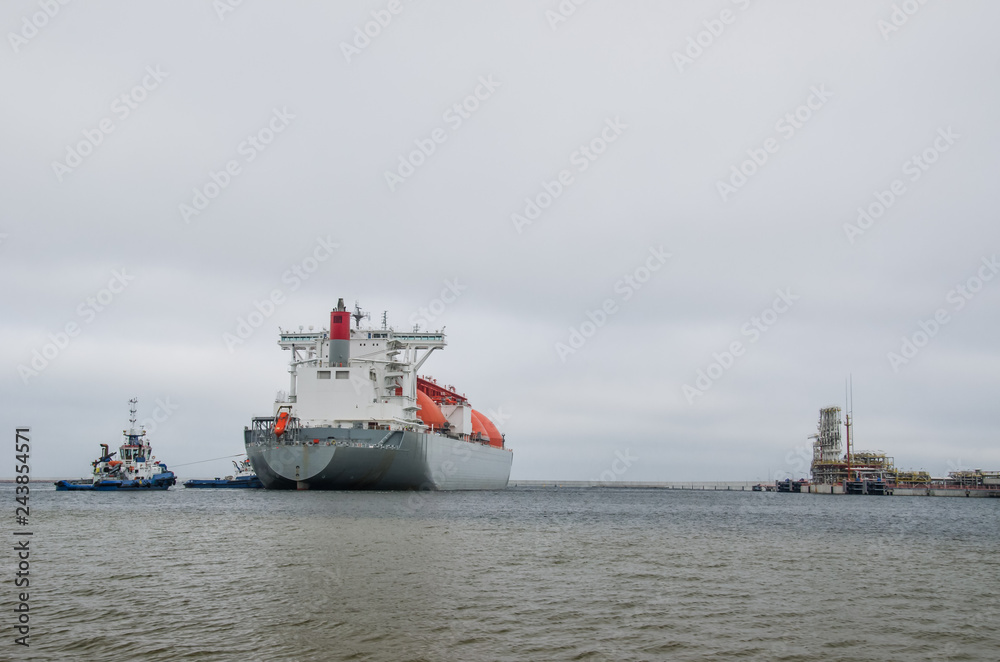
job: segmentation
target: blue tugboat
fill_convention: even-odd
[[[136,428],[136,405],[137,401],[134,397],[130,402],[130,429],[122,432],[126,439],[117,452],[109,452],[109,444],[101,444],[102,452],[100,457],[92,463],[93,469],[92,479],[74,480],[60,480],[55,483],[57,491],[83,490],[114,491],[120,490],[135,491],[165,490],[176,483],[176,475],[168,470],[166,464],[157,461],[152,455],[150,443],[145,437],[145,430]],[[117,454],[119,459],[112,459]]]
[[[255,474],[248,457],[240,462],[234,461],[235,474],[224,478],[206,479],[192,479],[183,483],[185,488],[263,488],[263,484]]]

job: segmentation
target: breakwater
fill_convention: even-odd
[[[693,481],[671,482],[629,481],[590,481],[568,480],[519,480],[511,479],[507,487],[530,488],[621,488],[644,489],[666,489],[722,491],[752,491],[754,486],[760,484],[760,481]]]
[[[599,488],[614,489],[653,489],[707,491],[751,491],[786,492],[790,490],[778,489],[779,483],[763,483],[759,481],[676,481],[668,482],[646,481],[590,481],[568,480],[519,480],[511,479],[507,486],[511,488],[559,489]],[[1000,498],[1000,486],[982,486],[976,487],[948,486],[939,484],[927,485],[907,485],[879,484],[877,491],[873,484],[867,485],[858,484],[855,490],[848,489],[842,484],[803,484],[800,488],[789,491],[816,494],[883,496],[919,496],[989,498]]]

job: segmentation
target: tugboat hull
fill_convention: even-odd
[[[176,482],[176,478],[172,472],[165,472],[157,475],[153,480],[104,480],[93,482],[62,480],[55,482],[56,491],[139,491],[166,490]]]

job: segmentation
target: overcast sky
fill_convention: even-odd
[[[512,479],[594,479],[630,458],[621,480],[756,480],[784,472],[804,476],[820,407],[844,404],[844,379],[853,374],[858,449],[885,450],[902,466],[941,475],[958,468],[1000,469],[999,231],[997,227],[999,4],[980,0],[959,3],[876,0],[794,3],[757,0],[584,2],[266,2],[262,0],[68,3],[10,0],[1,6],[0,109],[1,428],[32,425],[34,476],[85,476],[101,442],[117,445],[135,395],[158,457],[173,466],[242,452],[242,430],[254,415],[270,415],[276,390],[287,387],[287,355],[276,346],[278,327],[325,326],[339,296],[399,329],[445,327],[449,343],[422,370],[464,391],[479,411],[493,412],[514,451]],[[176,468],[181,478],[219,475],[230,466],[223,460]],[[13,445],[0,456],[0,475],[13,475]]]

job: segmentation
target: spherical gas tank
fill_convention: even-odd
[[[419,407],[417,413],[417,417],[426,425],[436,428],[442,427],[447,420],[435,402],[427,395],[417,389],[417,403]]]

